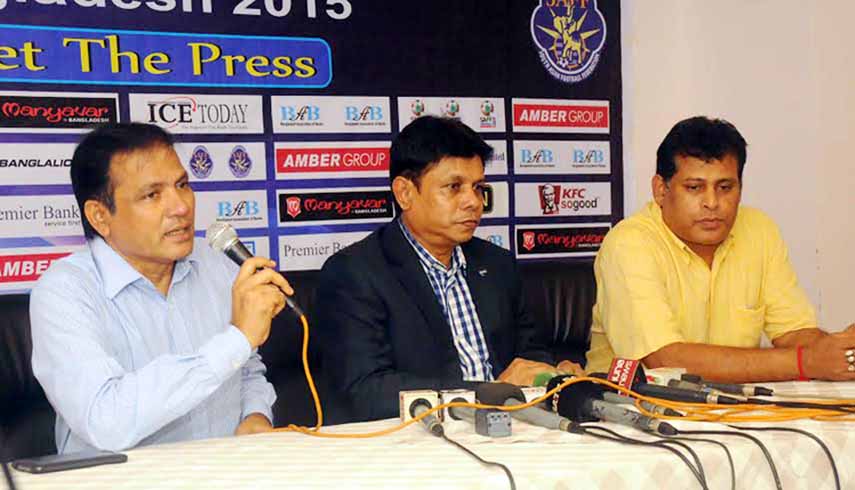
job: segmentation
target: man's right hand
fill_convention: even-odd
[[[840,381],[848,381],[855,380],[855,371],[848,371],[849,364],[844,353],[849,350],[855,350],[855,329],[850,327],[845,331],[820,337],[815,341],[803,347],[803,366],[806,376],[813,379]]]
[[[274,261],[261,257],[253,257],[243,263],[232,287],[232,314],[231,323],[245,335],[254,350],[265,342],[269,335],[272,318],[276,316],[286,305],[284,292],[289,295],[293,295],[293,290],[283,276],[273,269],[276,265]]]

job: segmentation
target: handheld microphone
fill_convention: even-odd
[[[448,407],[448,415],[455,420],[464,420],[474,425],[477,434],[492,437],[506,437],[511,435],[511,418],[509,414],[495,409],[476,409],[469,407]],[[458,402],[466,403],[470,402],[461,396],[452,400],[452,402]]]
[[[649,412],[667,416],[678,417],[683,417],[683,414],[673,409],[654,404],[644,400],[638,400],[639,404],[646,410]],[[636,400],[632,398],[610,391],[605,391],[603,394],[604,401],[616,404],[624,404],[633,405]]]
[[[429,432],[435,436],[440,437],[444,435],[444,431],[443,427],[435,414],[430,414],[420,420],[420,421]],[[409,410],[411,417],[415,418],[433,408],[430,402],[423,398],[418,398],[409,405]]]
[[[223,253],[239,266],[254,256],[239,239],[237,233],[231,225],[225,222],[215,221],[206,229],[206,239],[211,247],[215,250]],[[291,297],[285,294],[285,299],[286,303],[294,312],[299,317],[305,316],[302,310]]]
[[[698,384],[704,387],[718,390],[722,392],[750,397],[755,396],[773,396],[773,390],[769,388],[760,386],[750,386],[741,384],[712,382],[704,380],[699,375],[683,374],[680,378],[685,381]]]
[[[718,390],[704,385],[682,380],[674,379],[668,380],[668,387],[697,391],[710,394],[717,395],[726,396]]]
[[[587,422],[599,420],[629,426],[647,432],[654,432],[664,435],[675,435],[679,431],[670,424],[634,411],[625,409],[618,405],[603,400],[603,395],[607,389],[590,381],[582,381],[565,387],[554,395],[552,401],[552,407],[558,414],[577,422]],[[555,388],[566,380],[569,376],[559,376],[550,381],[548,391]]]
[[[479,402],[487,405],[510,406],[516,406],[525,404],[525,398],[522,392],[517,386],[505,383],[482,383],[476,389],[476,396]],[[575,424],[568,419],[555,413],[536,407],[529,407],[523,409],[510,411],[511,417],[530,424],[550,429],[568,432],[575,432]]]

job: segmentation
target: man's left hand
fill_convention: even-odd
[[[260,433],[269,432],[274,428],[271,423],[267,418],[267,417],[259,413],[253,413],[248,416],[240,423],[235,432],[236,437],[237,436]]]
[[[521,358],[515,358],[507,368],[500,374],[498,381],[504,382],[520,386],[531,386],[536,376],[543,373],[549,373],[553,375],[563,374],[560,371],[576,374],[576,370],[572,367],[574,366],[580,370],[577,365],[568,361],[563,361],[557,367],[541,362],[533,361]]]

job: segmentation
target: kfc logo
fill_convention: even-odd
[[[538,190],[540,198],[540,206],[543,214],[548,215],[559,214],[559,201],[561,193],[561,189],[560,185],[555,185],[547,184],[545,185],[539,185]]]
[[[286,198],[286,210],[287,214],[293,218],[295,218],[302,212],[301,205],[301,198],[296,196],[291,196]]]

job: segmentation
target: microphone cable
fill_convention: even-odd
[[[508,478],[511,490],[516,490],[515,480],[514,479],[512,473],[508,467],[500,462],[490,461],[484,459],[460,443],[446,436],[444,430],[439,437],[440,437],[447,442],[457,447],[480,462],[483,466],[493,466],[498,467],[504,471]]]
[[[701,486],[702,489],[709,490],[703,467],[697,454],[688,445],[679,443],[675,441],[674,443],[684,447],[692,456],[698,466],[697,469],[692,463],[683,453],[676,449],[666,444],[670,441],[663,438],[657,438],[652,441],[646,441],[625,436],[608,428],[592,424],[590,425],[576,425],[579,429],[576,432],[602,439],[625,444],[660,447],[673,453],[679,457],[690,470]],[[610,435],[600,434],[592,431],[592,429],[598,430]]]
[[[668,439],[672,440],[704,442],[720,446],[723,450],[728,460],[731,476],[731,489],[735,490],[736,486],[736,478],[735,467],[731,452],[724,443],[713,439],[701,438],[695,438],[675,436],[670,436]]]
[[[827,445],[817,436],[805,430],[795,428],[779,427],[744,427],[733,425],[727,425],[730,427],[744,431],[776,431],[797,433],[808,437],[815,441],[821,448],[828,458],[833,474],[835,482],[835,489],[840,490],[841,487],[838,470],[831,452]]]
[[[0,464],[2,466],[5,479],[9,490],[16,490],[16,486],[10,469],[9,468],[9,463],[4,460]]]
[[[680,430],[677,434],[684,435],[712,435],[733,436],[742,437],[750,440],[760,447],[763,454],[767,461],[772,473],[777,490],[782,490],[782,485],[777,468],[771,455],[771,454],[760,439],[751,435],[733,431],[699,430],[694,430],[688,431]]]

